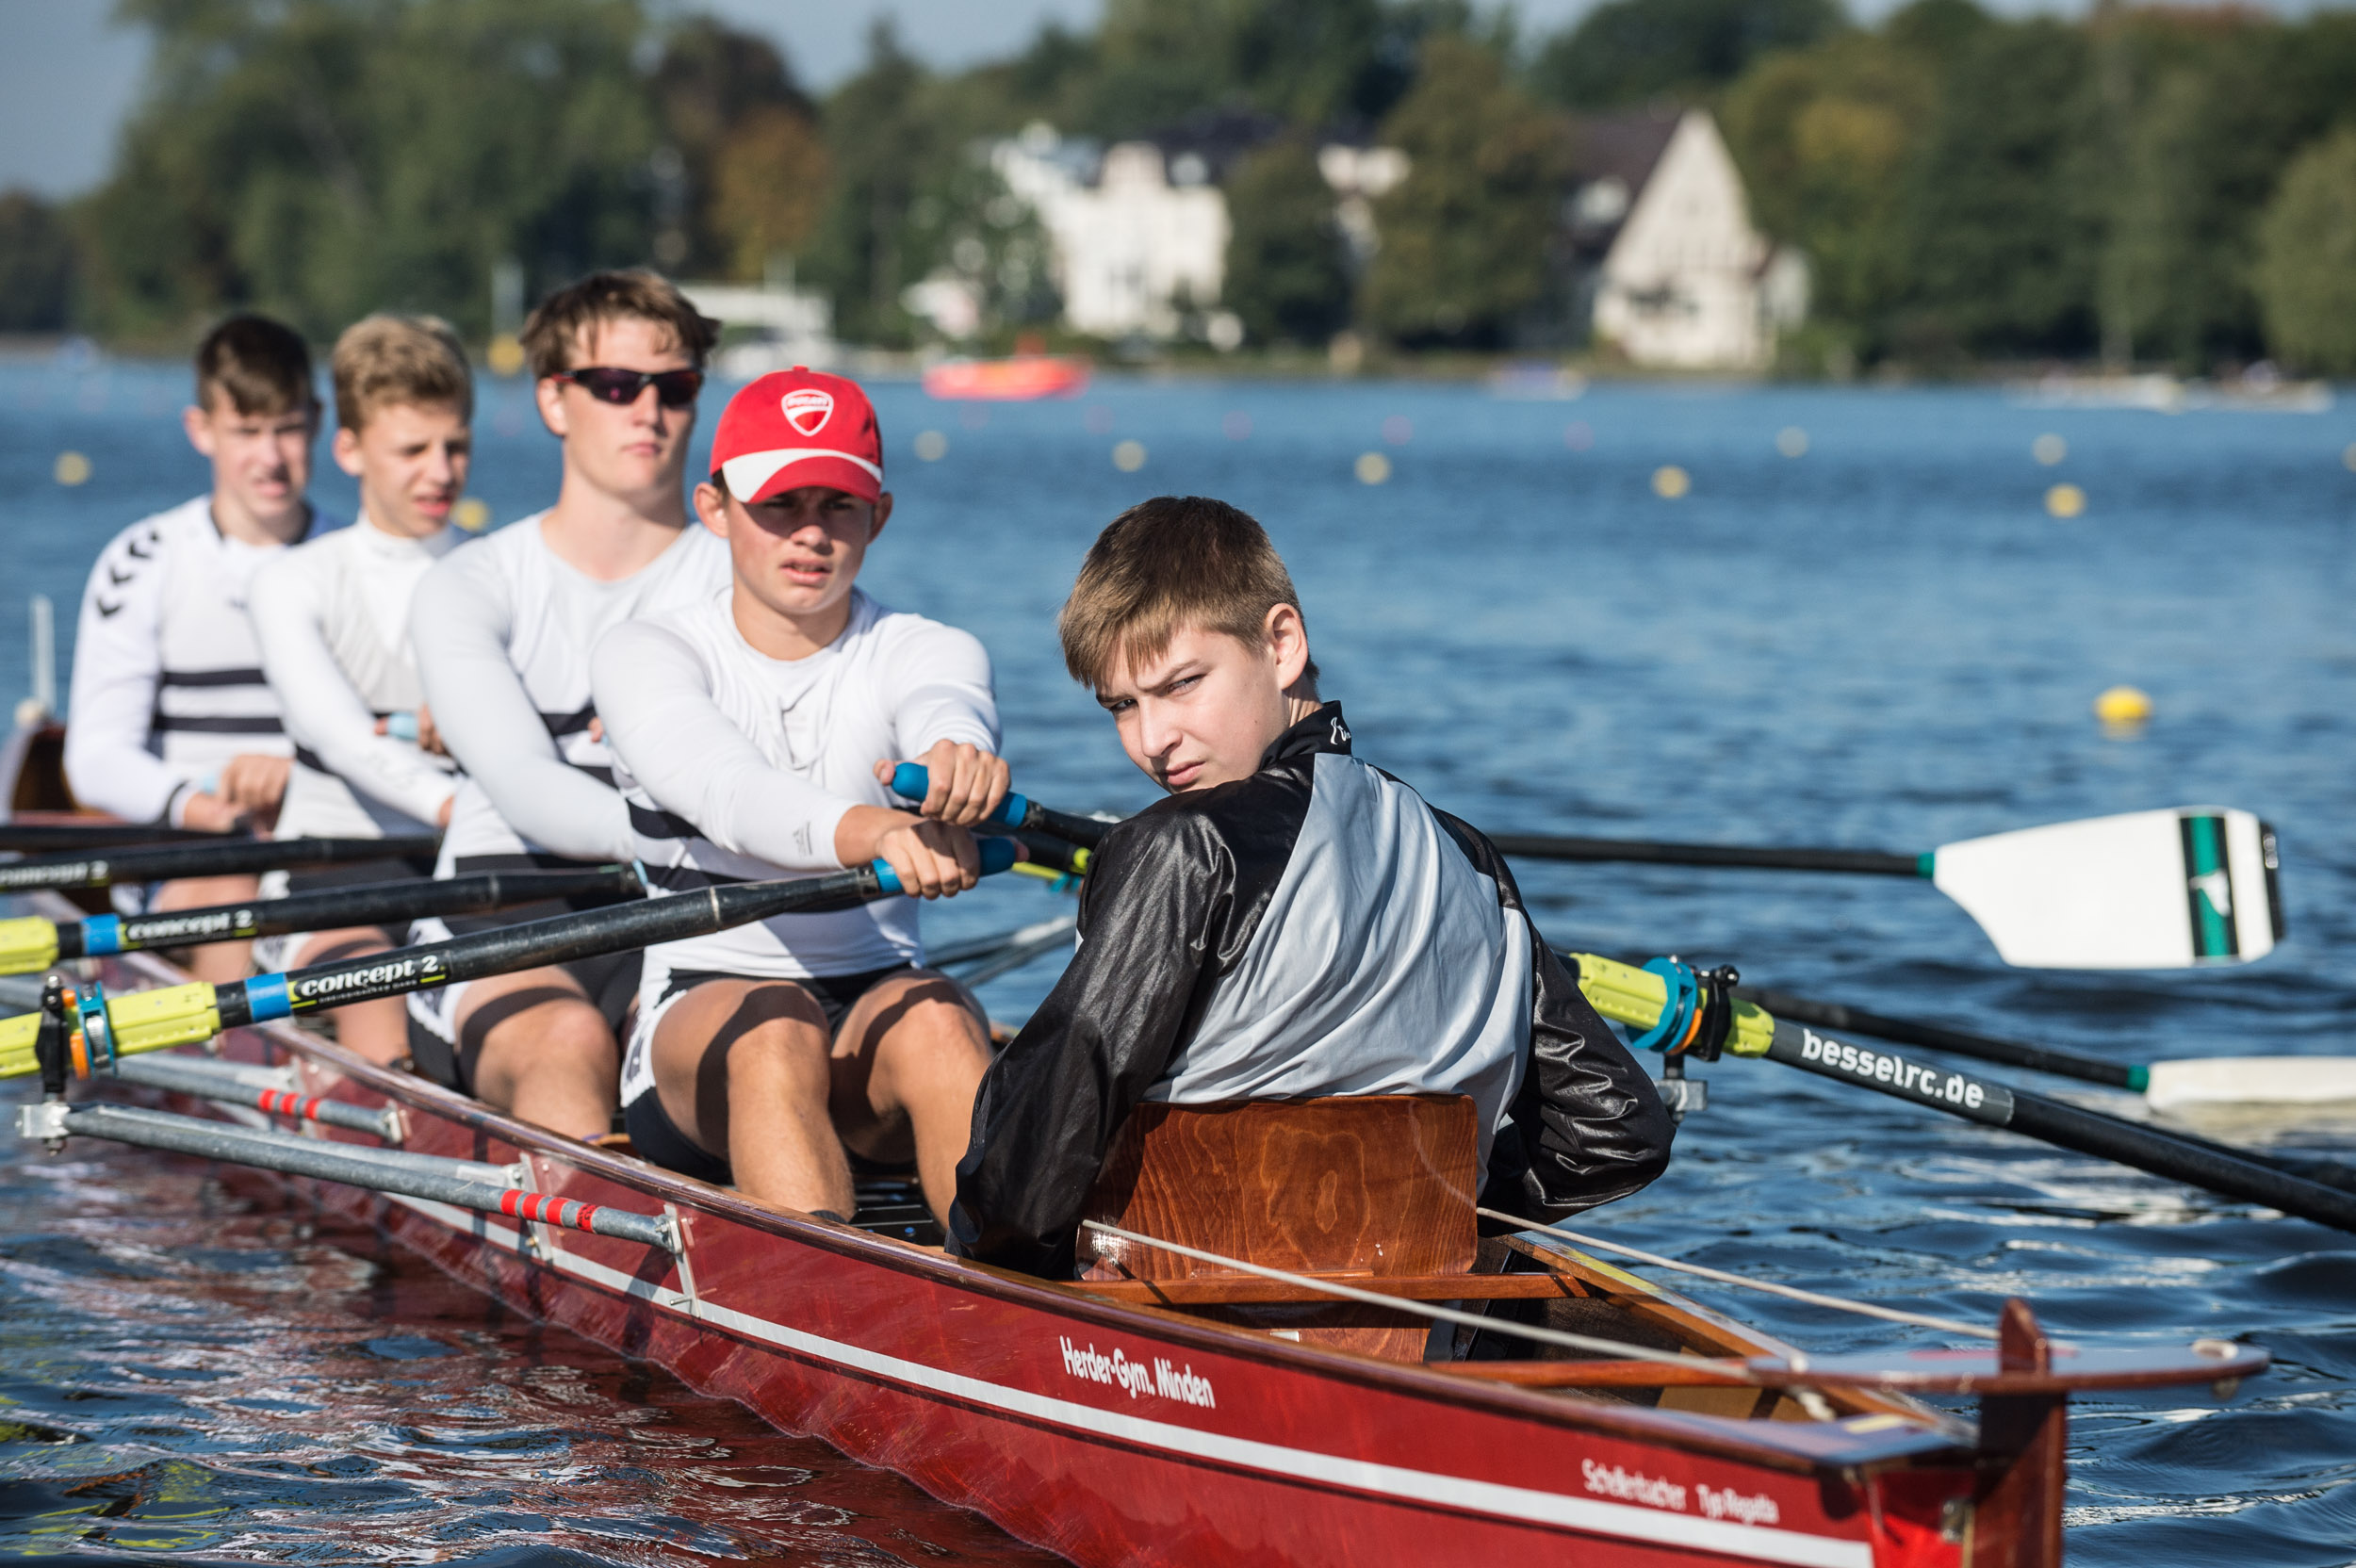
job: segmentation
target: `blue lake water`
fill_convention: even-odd
[[[865,580],[880,597],[971,628],[990,646],[1020,785],[1055,805],[1131,810],[1152,797],[1057,657],[1052,621],[1088,541],[1123,504],[1158,492],[1218,494],[1262,517],[1294,567],[1329,694],[1345,701],[1360,752],[1491,830],[1918,849],[1990,831],[2141,808],[2216,803],[2255,810],[2281,830],[2289,940],[2243,971],[2127,976],[2007,970],[1964,914],[1923,885],[1773,874],[1526,865],[1520,880],[1558,945],[1734,960],[1752,983],[2121,1058],[2346,1052],[2356,999],[2356,825],[2350,813],[2356,679],[2356,400],[2322,416],[2029,409],[1992,390],[1838,390],[1600,384],[1574,401],[1507,401],[1473,385],[1121,380],[1067,402],[982,410],[876,388],[899,509]],[[570,1338],[508,1318],[362,1234],[318,1230],[262,1184],[201,1182],[140,1154],[77,1152],[70,1165],[0,1165],[0,1554],[165,1552],[331,1563],[384,1557],[493,1561],[1029,1560],[988,1527]],[[2068,1337],[2104,1346],[2233,1336],[2271,1350],[2278,1367],[2223,1407],[2200,1395],[2080,1403],[2070,1460],[2074,1561],[2345,1565],[2356,1547],[2356,1239],[1761,1063],[1725,1062],[1664,1180],[1588,1223],[1628,1243],[1801,1284],[1984,1320],[2015,1293]],[[115,529],[204,487],[175,421],[185,376],[173,367],[0,365],[0,695],[25,691],[24,597],[55,596],[65,641],[90,557]],[[557,457],[517,385],[485,391],[475,489],[503,524],[552,498]],[[1856,1350],[1913,1342],[1913,1331],[1706,1287],[1698,1293],[1808,1347]],[[1023,924],[1056,906],[1039,886],[991,886],[927,919],[935,940]],[[2118,681],[2150,691],[2157,716],[2137,739],[2106,737],[2088,705]],[[1019,1020],[1054,981],[1051,958],[986,988],[994,1013]],[[2233,1135],[2348,1151],[2356,1130],[2253,1123]],[[2056,522],[2042,498],[2059,482],[2084,488],[2085,514]],[[90,458],[87,484],[52,478],[64,449]],[[330,469],[317,493],[348,512],[351,483]],[[1664,464],[1691,476],[1681,499],[1653,491]],[[1388,457],[1387,483],[1352,478],[1367,451]],[[947,437],[938,462],[912,455],[923,431]],[[2068,444],[2053,466],[2030,450],[2048,433]],[[1121,441],[1145,449],[1134,473],[1113,464]]]

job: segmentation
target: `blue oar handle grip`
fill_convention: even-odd
[[[388,738],[414,743],[420,737],[416,710],[399,710],[386,715],[386,734]]]
[[[893,774],[891,788],[894,793],[904,798],[921,803],[927,795],[929,785],[928,769],[921,764],[905,762],[898,765]],[[1025,796],[1009,792],[997,810],[985,820],[1018,828],[1025,825],[1032,805]]]
[[[976,841],[981,874],[987,876],[1008,871],[1016,862],[1019,849],[1013,841],[1001,838],[987,838]],[[888,861],[877,858],[871,864],[881,891],[888,894],[900,894],[904,890],[899,878]]]

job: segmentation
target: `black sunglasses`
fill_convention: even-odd
[[[634,403],[646,386],[652,384],[663,406],[681,409],[695,403],[704,380],[703,371],[693,369],[648,372],[613,368],[590,367],[559,373],[552,379],[576,384],[593,397],[612,404],[626,406]]]

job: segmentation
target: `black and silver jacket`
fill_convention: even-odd
[[[1664,1169],[1674,1131],[1648,1077],[1593,1011],[1530,921],[1507,866],[1486,838],[1352,755],[1338,704],[1328,704],[1277,739],[1252,777],[1164,800],[1107,833],[1081,895],[1079,951],[1053,992],[983,1079],[950,1225],[952,1252],[1057,1279],[1072,1275],[1077,1225],[1112,1138],[1136,1103],[1391,1092],[1466,1093],[1477,1102],[1486,1167],[1483,1203],[1535,1217],[1555,1217],[1629,1195]]]

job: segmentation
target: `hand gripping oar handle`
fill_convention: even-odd
[[[1112,824],[1050,808],[1011,791],[986,822],[1013,829],[1038,831],[1093,851]],[[891,787],[895,795],[922,803],[929,791],[929,770],[922,764],[903,762],[895,768]]]
[[[499,973],[562,963],[693,938],[787,913],[847,907],[903,890],[889,864],[879,859],[870,865],[819,877],[728,885],[548,919],[459,938],[215,986],[203,983],[105,998],[96,985],[78,995],[75,1066],[80,1076],[106,1070],[117,1056],[204,1041],[224,1029],[421,990]],[[0,1079],[36,1070],[32,1046],[41,1014],[0,1021]],[[978,845],[984,875],[1002,872],[1013,865],[1019,850],[1010,842],[987,839]]]
[[[296,867],[434,856],[439,841],[429,835],[375,839],[298,839],[283,841],[244,840],[128,849],[115,854],[41,857],[0,865],[0,892],[74,889],[211,875],[245,874]]]
[[[564,898],[592,898],[603,903],[641,895],[645,890],[633,867],[616,864],[589,870],[485,874],[437,881],[416,878],[136,917],[104,916],[60,923],[38,916],[0,920],[0,974],[38,972],[61,959],[360,925],[380,924]]]
[[[2356,1231],[2356,1196],[2229,1152],[1977,1076],[1850,1044],[1769,1014],[1753,1003],[1736,998],[1725,1049],[1729,1055],[1764,1057],[1968,1119],[2010,1131],[2347,1231]],[[1638,969],[1593,955],[1564,954],[1591,1004],[1604,1017],[1642,1029],[1654,1029],[1672,1004],[1670,981],[1653,968]]]
[[[1826,872],[1928,878],[1934,874],[1935,854],[1909,855],[1866,850],[1761,847],[1549,836],[1492,834],[1489,841],[1509,858],[1610,863],[1642,863]]]

